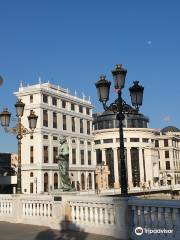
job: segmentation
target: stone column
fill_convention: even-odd
[[[114,162],[114,179],[115,177],[114,187],[115,189],[119,189],[120,185],[119,187],[119,169],[118,162],[117,149],[119,148],[113,148]]]
[[[102,163],[104,160],[105,166],[106,164],[106,149],[102,149]]]
[[[129,147],[125,148],[127,149],[127,165],[126,163],[127,170],[128,184],[129,189],[132,189],[133,185],[132,180],[132,173],[131,158],[131,153],[130,152],[131,148]]]
[[[140,175],[140,182],[143,183],[144,181],[144,170],[143,159],[142,148],[139,148],[139,161]]]

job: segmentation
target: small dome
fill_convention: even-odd
[[[180,129],[176,128],[178,127],[172,126],[168,126],[162,129],[161,130],[162,133],[173,132],[180,132]]]

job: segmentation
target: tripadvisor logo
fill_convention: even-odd
[[[135,230],[135,234],[139,236],[141,236],[143,233],[143,228],[141,227],[136,227]]]

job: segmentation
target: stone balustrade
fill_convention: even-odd
[[[147,239],[164,239],[165,237],[168,239],[175,239],[180,240],[180,202],[177,200],[162,200],[144,199],[130,198],[128,202],[132,213],[132,220],[131,237],[133,240],[142,238],[146,240]],[[138,236],[136,232],[138,227],[142,228],[144,232],[140,236],[141,230]]]
[[[48,226],[52,228],[59,229],[63,227],[73,230],[84,231],[88,233],[93,233],[111,236],[122,239],[130,239],[134,240],[139,239],[162,239],[166,237],[167,239],[178,240],[180,239],[180,202],[176,200],[155,200],[135,198],[126,198],[88,195],[75,195],[70,193],[56,196],[50,195],[0,195],[0,221],[6,221]],[[161,231],[161,233],[155,232],[152,231]]]

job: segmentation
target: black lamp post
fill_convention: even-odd
[[[37,117],[33,111],[31,111],[29,116],[28,117],[30,131],[24,127],[21,123],[21,119],[23,115],[24,111],[25,104],[20,100],[22,99],[18,99],[18,100],[14,106],[15,106],[16,110],[16,115],[18,119],[18,122],[15,128],[9,128],[10,121],[11,115],[8,111],[8,110],[6,107],[0,115],[0,118],[1,126],[4,127],[5,131],[8,132],[15,134],[18,141],[18,161],[17,180],[17,194],[21,194],[22,193],[21,184],[21,141],[23,137],[23,135],[30,134],[32,134],[34,130],[36,127],[38,116]]]
[[[113,77],[114,81],[114,87],[118,95],[118,98],[112,103],[108,107],[106,103],[109,99],[109,94],[111,83],[112,82],[107,81],[104,75],[100,76],[100,79],[96,82],[95,86],[96,86],[99,99],[99,101],[103,103],[103,108],[106,110],[110,110],[117,114],[117,119],[119,122],[120,153],[120,157],[118,160],[118,165],[121,171],[121,173],[119,170],[119,179],[121,183],[121,195],[123,196],[127,196],[128,194],[128,189],[127,178],[126,169],[125,158],[124,147],[123,126],[123,121],[125,117],[124,113],[138,113],[139,108],[142,104],[143,94],[144,87],[138,85],[138,81],[135,81],[133,87],[129,88],[132,104],[135,108],[129,108],[125,101],[122,98],[122,89],[124,88],[126,75],[127,74],[127,70],[123,68],[121,64],[117,64],[116,67],[112,72]]]

